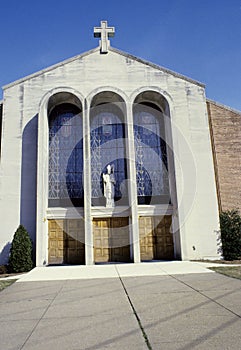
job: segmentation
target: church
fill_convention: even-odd
[[[56,264],[87,264],[118,262],[129,262],[138,263],[155,260],[191,260],[220,258],[218,246],[219,211],[241,207],[239,179],[241,174],[240,150],[241,146],[241,113],[206,98],[204,84],[112,47],[109,38],[114,36],[115,28],[108,26],[107,21],[101,21],[100,27],[94,27],[94,36],[99,39],[96,48],[9,84],[3,87],[4,98],[0,103],[0,208],[1,223],[0,246],[0,264],[7,263],[10,246],[14,233],[20,224],[24,225],[32,238],[37,266]]]

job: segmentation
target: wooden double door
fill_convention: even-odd
[[[128,217],[118,217],[114,218],[97,218],[93,219],[93,228],[94,250],[94,262],[130,262],[130,250],[129,227],[129,221]]]
[[[173,236],[170,231],[172,216],[154,216],[152,217],[140,217],[139,220],[140,249],[142,261],[155,260],[170,260],[174,259],[174,251]]]
[[[49,236],[48,247],[48,264],[85,264],[85,246],[84,242],[85,238],[84,231],[84,221],[80,219],[67,219],[63,220],[49,220],[48,223]]]

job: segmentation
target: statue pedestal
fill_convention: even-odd
[[[115,207],[114,200],[112,199],[106,199],[106,208],[114,208]]]

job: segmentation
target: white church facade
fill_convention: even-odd
[[[1,231],[0,238],[0,263],[5,263],[10,242],[19,224],[26,226],[36,248],[36,266],[53,264],[91,264],[105,262],[139,262],[148,260],[197,259],[218,259],[217,232],[219,228],[219,205],[208,110],[204,85],[198,82],[118,50],[109,45],[108,36],[113,36],[115,28],[108,28],[107,23],[103,21],[100,28],[95,28],[95,36],[100,36],[100,43],[97,48],[19,80],[4,87],[4,99],[1,103],[2,108],[1,129],[0,198]]]

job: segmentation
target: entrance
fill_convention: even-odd
[[[170,231],[172,216],[155,216],[153,217],[140,217],[139,220],[140,247],[141,255],[141,261],[154,260],[170,260],[174,259],[174,252],[173,237]]]
[[[49,220],[48,223],[49,236],[48,257],[48,264],[85,264],[85,255],[84,232],[84,221],[80,219],[66,219],[64,220]]]
[[[99,218],[93,219],[94,250],[94,262],[131,262],[130,255],[129,224],[128,217],[120,217],[118,218]]]

